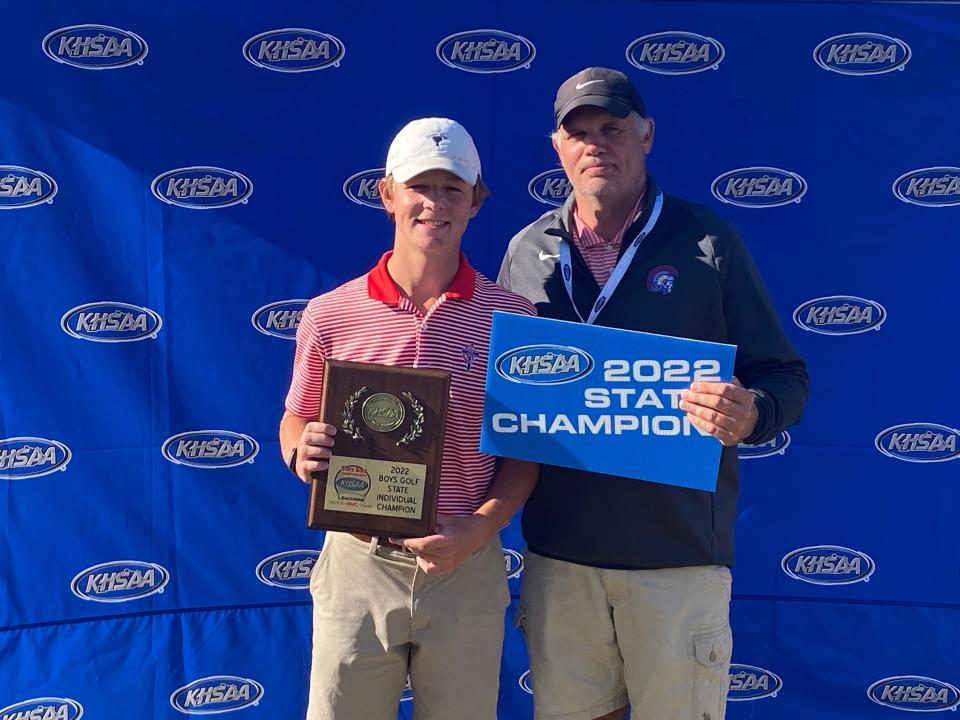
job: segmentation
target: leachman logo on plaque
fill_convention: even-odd
[[[494,313],[486,385],[484,417],[480,446],[482,452],[714,492],[721,449],[721,443],[694,426],[679,407],[680,393],[694,381],[729,381],[732,376],[736,346],[499,312]]]
[[[328,470],[313,474],[308,512],[308,526],[314,529],[339,530],[386,537],[424,536],[435,532],[438,493],[446,413],[450,379],[448,371],[388,366],[327,359],[325,366],[320,412],[320,420],[337,427]]]

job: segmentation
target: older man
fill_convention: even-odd
[[[299,326],[293,376],[280,429],[281,446],[291,468],[305,482],[315,471],[327,469],[337,428],[317,421],[325,358],[442,369],[452,375],[439,488],[437,534],[390,543],[388,539],[329,532],[309,582],[313,601],[313,655],[307,720],[394,720],[407,673],[412,681],[416,720],[495,720],[504,613],[509,597],[498,533],[527,496],[537,475],[535,464],[489,456],[478,452],[487,349],[493,310],[532,314],[529,302],[498,287],[473,269],[460,251],[462,235],[486,195],[478,152],[463,126],[445,118],[425,118],[408,123],[392,141],[380,190],[385,208],[394,221],[393,247],[370,272],[310,301]]]
[[[731,383],[695,382],[683,393],[681,405],[695,425],[724,444],[714,493],[547,465],[523,511],[522,526],[528,547],[518,620],[527,637],[537,720],[623,719],[628,703],[642,720],[723,719],[732,642],[728,618],[738,482],[736,447],[739,442],[760,443],[799,420],[807,395],[807,368],[786,337],[759,274],[734,228],[707,208],[664,193],[646,170],[656,128],[637,89],[623,73],[593,66],[564,81],[556,95],[553,146],[574,190],[563,207],[540,217],[511,240],[497,282],[532,301],[541,316],[738,345],[734,379]]]

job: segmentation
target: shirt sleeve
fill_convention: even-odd
[[[512,291],[511,284],[510,270],[512,242],[508,247],[504,254],[499,272],[496,281],[497,284],[506,290]]]
[[[738,346],[734,375],[756,396],[758,420],[753,433],[743,441],[753,444],[767,441],[783,430],[799,421],[808,397],[809,383],[806,364],[796,351],[786,335],[764,283],[747,249],[732,226],[727,226],[723,275],[723,305],[728,337]]]

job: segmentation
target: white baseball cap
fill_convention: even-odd
[[[438,169],[450,171],[469,184],[474,186],[481,173],[480,158],[472,138],[458,122],[444,118],[422,118],[409,123],[401,129],[391,143],[387,156],[385,172],[401,183],[425,171]]]

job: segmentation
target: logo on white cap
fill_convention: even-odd
[[[424,118],[410,122],[396,135],[388,151],[385,172],[399,182],[404,182],[421,173],[431,170],[447,170],[473,186],[482,172],[479,156],[470,134],[457,122],[446,118]]]

